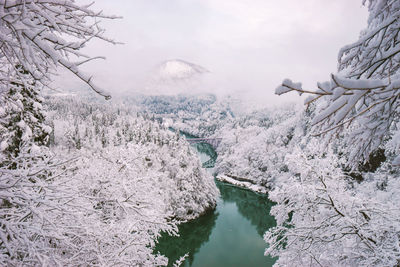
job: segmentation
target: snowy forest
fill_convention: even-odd
[[[351,44],[343,43],[337,58],[337,70],[312,89],[288,78],[269,90],[283,98],[295,93],[300,95],[294,103],[247,108],[250,104],[234,94],[222,95],[197,91],[173,94],[134,92],[113,93],[112,88],[104,88],[85,67],[103,57],[91,55],[85,47],[92,42],[115,45],[113,50],[123,45],[106,34],[101,22],[123,20],[120,16],[97,10],[96,3],[85,5],[75,0],[0,0],[0,266],[262,266],[329,266],[400,266],[400,60],[400,0],[364,0],[359,2],[368,12],[367,26]],[[201,66],[182,59],[162,61],[155,69],[150,84],[160,90],[194,86],[209,71]],[[51,86],[60,71],[68,72],[85,86],[55,89]],[[234,240],[235,221],[226,215],[234,207],[245,228],[252,228],[254,232],[245,232],[243,240]],[[230,257],[215,260],[208,251],[217,240],[218,251],[225,249]],[[238,245],[238,250],[253,249],[262,261],[251,261],[252,256],[234,252],[229,245]],[[229,230],[225,236],[217,232]]]

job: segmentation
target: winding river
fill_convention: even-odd
[[[169,266],[172,266],[175,261],[185,254],[189,254],[182,266],[271,266],[276,262],[274,258],[264,256],[264,252],[266,245],[262,237],[265,231],[269,228],[275,226],[275,221],[273,217],[269,215],[269,211],[273,204],[268,199],[265,195],[255,193],[251,191],[233,186],[229,184],[216,181],[216,184],[221,193],[217,203],[216,209],[202,216],[195,220],[179,225],[179,237],[172,237],[165,234],[160,238],[154,252],[159,252],[169,258]],[[210,165],[210,159],[215,161],[216,153],[209,144],[196,144],[195,146],[203,163]]]

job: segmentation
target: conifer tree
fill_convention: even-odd
[[[1,147],[1,151],[4,157],[9,159],[13,157],[17,157],[23,145],[35,145],[39,146],[48,145],[49,141],[49,135],[51,132],[51,127],[46,124],[44,110],[42,105],[43,99],[40,95],[40,91],[34,80],[28,78],[28,72],[23,70],[21,66],[17,66],[18,74],[10,84],[5,93],[0,95],[2,106],[0,114],[0,125]]]

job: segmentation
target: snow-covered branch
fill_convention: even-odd
[[[274,256],[279,256],[278,266],[294,265],[327,266],[395,266],[400,255],[398,250],[399,238],[399,210],[396,206],[397,200],[397,194],[392,194],[398,190],[399,181],[392,181],[386,192],[380,192],[375,188],[376,180],[372,180],[363,184],[351,186],[340,169],[341,161],[330,151],[326,151],[326,157],[320,157],[321,152],[317,150],[318,144],[315,139],[309,149],[314,149],[315,156],[311,157],[296,147],[294,153],[286,157],[290,172],[298,174],[282,182],[268,196],[278,204],[270,210],[277,220],[277,227],[270,229],[264,237],[269,245],[265,253]]]
[[[114,19],[118,17],[105,15],[101,12],[91,11],[90,5],[82,6],[78,5],[72,0],[63,1],[53,0],[20,0],[6,1],[2,0],[0,4],[0,75],[0,82],[6,84],[10,82],[9,77],[10,72],[19,75],[16,66],[22,66],[38,83],[45,84],[50,80],[49,72],[59,66],[66,68],[90,86],[94,91],[108,99],[110,95],[94,83],[91,76],[86,75],[78,68],[78,64],[71,61],[70,57],[83,57],[87,60],[92,58],[79,52],[91,39],[97,38],[116,45],[116,42],[104,36],[104,30],[98,25],[97,18]]]
[[[400,30],[400,3],[396,1],[384,0],[380,1],[370,0],[369,5],[370,15],[368,28],[362,34],[358,41],[350,45],[345,46],[339,53],[339,73],[331,75],[330,81],[319,83],[316,91],[304,90],[300,83],[295,83],[287,79],[274,91],[279,95],[292,91],[312,95],[306,99],[306,105],[315,102],[321,103],[319,110],[313,121],[315,135],[329,134],[333,135],[344,129],[351,127],[349,138],[359,140],[359,142],[351,142],[351,152],[350,159],[367,159],[370,153],[378,148],[386,137],[390,136],[389,129],[399,121],[400,103],[400,44],[398,38]]]

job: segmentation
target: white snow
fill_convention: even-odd
[[[223,174],[218,174],[220,175],[217,175],[216,179],[220,181],[229,183],[233,185],[241,187],[260,193],[265,194],[267,193],[267,189],[264,187],[250,183],[251,182],[239,181],[234,179]]]
[[[5,151],[3,150],[7,149],[8,145],[6,140],[3,140],[0,144],[0,151]]]
[[[281,95],[288,92],[292,91],[292,89],[290,89],[290,88],[283,85],[278,86],[275,90],[275,94],[280,95]]]
[[[275,89],[275,94],[280,95],[289,92],[293,90],[298,91],[301,96],[302,86],[302,84],[300,83],[296,83],[289,79],[283,79],[285,80],[281,83],[283,84],[279,86]]]

